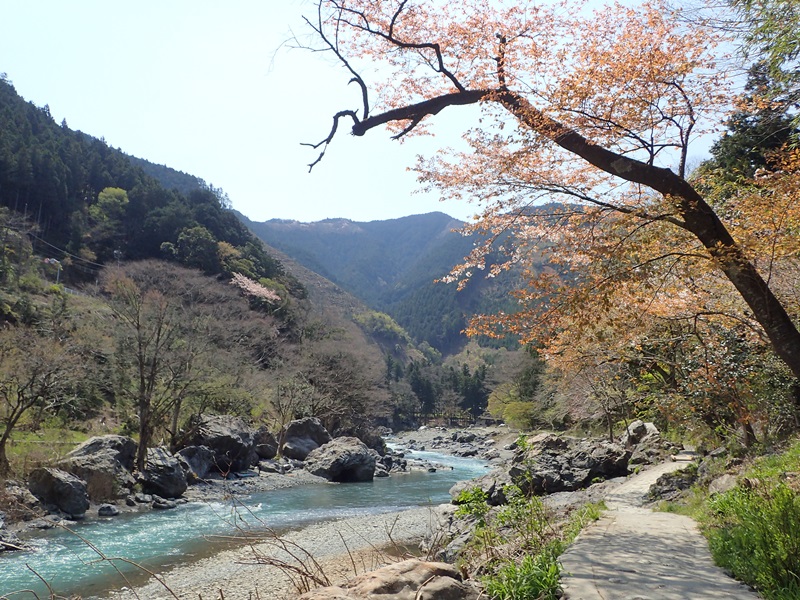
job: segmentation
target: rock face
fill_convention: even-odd
[[[471,480],[459,482],[450,488],[449,492],[454,503],[463,491],[476,487],[480,488],[486,494],[487,502],[490,506],[499,506],[507,503],[507,499],[504,491],[504,487],[515,483],[512,479],[508,471],[502,468],[497,468],[482,476]]]
[[[333,440],[311,451],[306,458],[306,469],[313,474],[335,482],[351,482],[372,481],[375,473],[376,464],[375,453],[356,437],[341,437]]]
[[[508,469],[498,469],[470,483],[458,484],[451,489],[450,493],[454,500],[463,489],[477,485],[487,493],[490,504],[498,505],[506,502],[502,489],[507,483],[514,483],[525,492],[539,495],[585,488],[595,481],[627,475],[630,451],[618,444],[599,440],[582,440],[545,433],[530,438],[524,449],[518,451]]]
[[[195,431],[191,444],[197,446],[205,446],[214,452],[216,468],[224,474],[230,471],[243,471],[258,462],[258,457],[255,452],[253,431],[241,418],[227,415],[209,415],[201,417],[194,425]]]
[[[54,506],[75,519],[83,518],[89,506],[89,497],[85,482],[73,475],[59,469],[51,468],[38,468],[31,473],[28,480],[28,487],[31,493],[45,504]]]
[[[288,458],[298,460],[305,460],[309,453],[313,450],[331,441],[331,436],[318,419],[313,417],[308,417],[292,421],[285,426],[283,434],[283,444],[281,448],[282,455]]]
[[[192,484],[206,478],[212,470],[216,470],[216,457],[213,451],[205,446],[189,446],[178,451],[175,455],[185,473],[188,483]]]
[[[116,435],[106,435],[92,438],[81,444],[67,455],[68,456],[57,465],[62,469],[86,481],[88,494],[91,500],[97,502],[125,497],[129,493],[135,482],[132,473],[137,445],[132,438]]]
[[[254,433],[254,449],[260,460],[271,460],[277,455],[278,447],[278,443],[274,435],[263,425]]]
[[[656,481],[648,490],[648,500],[652,502],[663,500],[670,501],[676,500],[697,481],[698,477],[697,472],[697,466],[693,464],[683,469],[661,475]]]
[[[678,446],[664,439],[657,428],[653,423],[636,420],[629,424],[620,438],[620,443],[633,452],[629,462],[633,465],[654,464],[662,461],[680,449]]]
[[[188,486],[185,474],[178,460],[163,448],[149,448],[147,454],[145,469],[141,476],[143,487],[146,493],[157,494],[166,498],[178,498],[185,492]]]
[[[477,600],[479,595],[476,589],[469,584],[463,582],[460,574],[455,567],[446,563],[428,562],[412,559],[384,567],[357,577],[339,587],[329,587],[313,590],[300,596],[300,600],[361,600],[383,598],[387,600]]]

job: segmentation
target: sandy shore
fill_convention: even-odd
[[[443,510],[436,508],[417,508],[406,511],[346,519],[318,524],[285,534],[278,539],[255,542],[248,546],[225,551],[191,564],[177,566],[159,575],[160,582],[152,578],[148,583],[134,589],[111,593],[106,597],[114,600],[145,599],[149,600],[176,599],[276,600],[296,598],[299,594],[287,572],[267,563],[271,561],[285,561],[295,565],[299,564],[290,554],[303,559],[307,569],[315,561],[332,583],[375,569],[399,554],[416,551],[420,540],[432,532],[441,516]]]
[[[311,525],[305,528],[287,533],[279,539],[254,542],[250,545],[224,551],[192,563],[175,566],[150,579],[146,584],[130,589],[111,593],[104,597],[110,600],[127,600],[138,598],[145,600],[177,599],[210,600],[279,600],[295,598],[300,594],[286,571],[266,563],[273,561],[285,561],[297,565],[298,561],[290,556],[290,552],[301,559],[308,567],[316,563],[332,584],[372,570],[387,563],[399,554],[418,552],[419,542],[436,530],[447,505],[442,507],[420,508],[380,515],[358,517]],[[313,483],[317,478],[299,470],[293,477],[273,476],[241,481],[232,486],[228,481],[224,487],[226,493],[246,493],[267,488]],[[453,431],[440,428],[426,428],[418,431],[404,432],[392,438],[395,443],[406,445],[412,440],[421,445],[431,445],[446,453],[450,450],[435,443],[436,439],[449,438]],[[492,436],[499,448],[517,435],[505,429],[491,428],[474,428],[475,433]],[[198,488],[191,494],[194,501],[217,497],[221,490],[213,487]]]

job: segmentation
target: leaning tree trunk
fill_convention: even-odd
[[[591,142],[573,130],[544,115],[518,94],[505,91],[488,97],[495,98],[523,123],[538,133],[550,139],[566,150],[582,158],[599,169],[627,181],[643,185],[660,193],[673,201],[684,222],[682,226],[701,242],[739,293],[766,334],[775,352],[785,363],[796,378],[800,379],[800,333],[785,308],[713,210],[699,193],[683,178],[668,169],[654,166],[613,152]]]
[[[354,111],[343,111],[334,116],[334,126],[329,136],[322,144],[329,143],[335,133],[339,118],[349,118],[353,120],[352,134],[360,137],[373,128],[391,123],[406,122],[411,123],[398,137],[413,129],[425,116],[437,114],[446,107],[491,102],[500,104],[518,119],[521,124],[599,169],[623,180],[643,185],[672,200],[683,220],[679,225],[694,235],[704,246],[753,312],[753,316],[763,329],[777,355],[783,360],[796,378],[800,379],[800,332],[782,304],[713,210],[698,192],[683,178],[670,170],[636,160],[594,144],[576,131],[549,117],[528,102],[524,96],[505,87],[497,89],[460,90],[360,119]]]

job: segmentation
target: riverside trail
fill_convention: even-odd
[[[761,597],[746,586],[734,580],[713,563],[706,541],[693,520],[685,516],[669,513],[655,512],[643,506],[649,488],[661,475],[684,467],[686,463],[666,462],[634,475],[606,495],[605,500],[608,510],[598,522],[584,530],[561,557],[564,598],[570,600],[755,600]]]

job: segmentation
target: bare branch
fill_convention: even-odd
[[[324,156],[328,146],[333,139],[338,129],[339,118],[349,117],[354,121],[354,129],[360,122],[355,111],[349,110],[345,110],[335,114],[333,118],[333,124],[328,136],[321,141],[315,144],[309,143],[303,143],[302,145],[311,147],[315,149],[320,148],[322,145],[323,148],[316,160],[309,164],[309,172],[321,161]]]
[[[414,104],[387,111],[383,113],[360,120],[354,126],[352,131],[353,135],[362,136],[370,129],[393,122],[410,120],[419,122],[424,117],[438,114],[442,110],[450,106],[469,105],[478,103],[491,94],[491,90],[466,90],[462,92],[456,92],[436,97]]]
[[[333,43],[324,33],[322,13],[322,3],[320,2],[318,6],[318,23],[316,26],[307,18],[303,17],[304,20],[320,38],[331,52],[334,53],[337,58],[347,70],[351,73],[352,77],[348,83],[357,83],[361,89],[363,110],[363,116],[366,117],[369,113],[368,89],[366,84],[360,75],[351,65],[338,49],[338,45]]]

